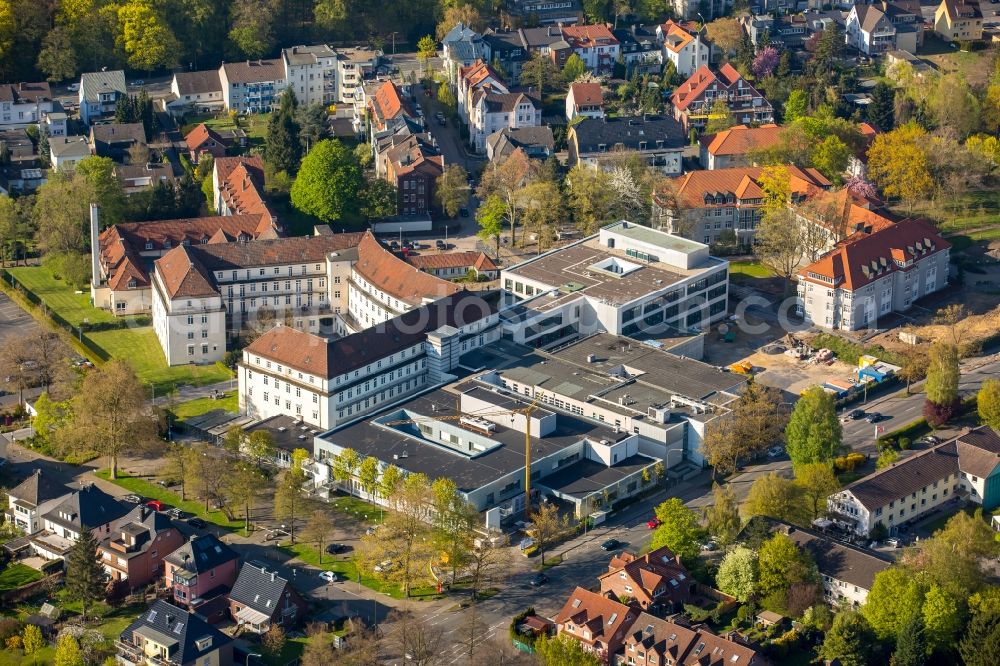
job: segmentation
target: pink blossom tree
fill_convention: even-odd
[[[757,52],[752,64],[752,70],[754,74],[759,80],[769,76],[773,73],[779,62],[779,54],[776,48],[768,46]]]

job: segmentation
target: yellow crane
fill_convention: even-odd
[[[538,398],[536,398],[527,406],[522,408],[501,410],[475,413],[459,412],[455,414],[424,417],[420,418],[395,420],[382,423],[382,425],[389,426],[424,423],[435,421],[456,421],[465,418],[477,418],[487,416],[495,416],[508,415],[512,417],[517,414],[525,415],[525,493],[526,497],[525,508],[525,517],[530,520],[531,512],[530,500],[531,486],[531,427],[530,419],[531,415],[538,407]]]

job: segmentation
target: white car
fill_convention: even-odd
[[[393,561],[387,559],[375,565],[373,569],[375,572],[380,573],[387,571],[393,567]]]
[[[336,572],[330,571],[323,571],[319,573],[319,577],[329,583],[333,582],[337,582],[339,580],[339,576]]]
[[[74,83],[69,85],[67,89],[71,92],[78,92],[80,88],[80,86],[78,83]]]

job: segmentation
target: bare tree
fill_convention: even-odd
[[[544,566],[545,558],[545,551],[561,530],[567,526],[567,519],[560,520],[557,505],[550,503],[542,503],[538,511],[531,516],[534,532],[534,536],[541,554],[541,562]]]
[[[416,666],[430,666],[438,661],[438,654],[441,644],[442,632],[422,617],[416,617],[410,610],[402,610],[393,613],[397,626],[397,630],[394,635],[399,650],[408,663],[412,663]]]
[[[314,510],[302,531],[302,537],[304,541],[310,542],[315,544],[319,555],[319,562],[322,564],[324,552],[324,548],[330,535],[333,531],[334,527],[332,518],[323,508]]]
[[[479,547],[471,549],[468,557],[467,568],[471,581],[471,589],[473,602],[477,599],[479,593],[483,590],[498,584],[504,580],[509,573],[511,562],[511,554],[508,548],[494,548],[487,542],[483,542]]]

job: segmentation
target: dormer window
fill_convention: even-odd
[[[145,249],[148,250],[152,250],[154,246],[152,242],[151,241],[147,241],[145,244]]]
[[[598,145],[598,151],[601,152],[607,152],[607,145],[603,143],[599,144]]]
[[[169,239],[164,241],[163,246],[165,249],[169,249],[171,246],[171,242]]]

